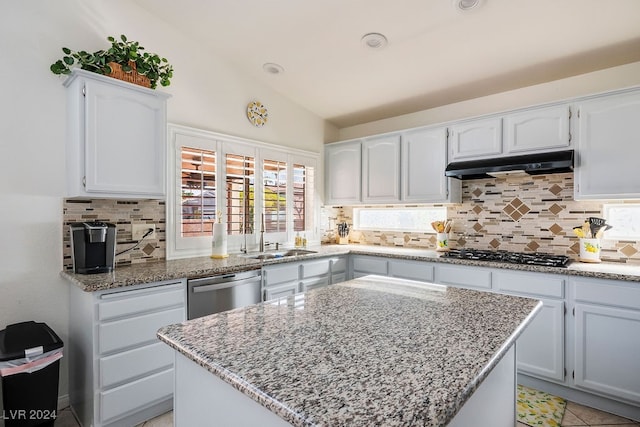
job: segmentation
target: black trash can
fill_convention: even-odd
[[[49,326],[44,323],[30,321],[9,325],[0,332],[0,378],[2,383],[3,405],[3,418],[7,427],[53,426],[57,415],[57,410],[59,375],[59,363],[62,356],[63,342]]]

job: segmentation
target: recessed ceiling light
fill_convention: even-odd
[[[476,8],[481,4],[482,0],[453,0],[455,7],[459,10],[463,11],[467,11]]]
[[[284,72],[284,68],[280,65],[275,63],[266,63],[264,64],[263,65],[263,70],[268,73],[276,75]]]
[[[369,33],[364,35],[361,39],[362,44],[366,47],[371,49],[375,49],[375,50],[384,48],[388,44],[388,40],[383,34],[377,33]]]

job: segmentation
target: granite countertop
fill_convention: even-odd
[[[160,328],[158,338],[292,424],[298,426],[331,425],[369,426],[383,424],[387,426],[403,425],[444,426],[449,422],[511,346],[541,305],[537,300],[375,276],[369,276],[301,294]]]
[[[113,273],[86,275],[76,274],[69,271],[62,271],[61,275],[72,283],[89,292],[104,290],[144,283],[175,279],[203,277],[261,268],[262,266],[317,258],[335,255],[357,254],[362,255],[383,256],[392,258],[484,267],[589,277],[604,279],[640,282],[640,266],[611,263],[589,264],[574,261],[566,268],[511,264],[509,263],[453,259],[440,257],[440,253],[434,250],[366,245],[324,245],[310,248],[317,253],[292,257],[258,260],[237,254],[224,259],[213,259],[207,256],[201,257],[145,263],[122,267],[117,267]]]

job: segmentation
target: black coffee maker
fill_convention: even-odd
[[[83,222],[79,223],[70,223],[70,229],[71,247],[72,253],[74,272],[81,274],[90,274],[110,272],[114,270],[116,238],[116,228],[115,224],[100,222]]]

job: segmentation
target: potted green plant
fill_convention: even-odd
[[[173,75],[173,68],[165,58],[160,57],[156,54],[146,52],[139,42],[129,41],[125,35],[121,35],[119,40],[111,36],[106,39],[112,44],[109,49],[101,50],[91,53],[84,51],[74,51],[63,46],[62,50],[65,55],[49,67],[54,74],[69,74],[76,63],[84,70],[118,78],[155,89],[158,82],[163,86],[168,86]]]

